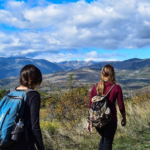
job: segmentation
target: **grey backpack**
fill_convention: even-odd
[[[110,122],[112,117],[110,108],[109,108],[107,103],[108,103],[107,97],[108,95],[111,91],[115,85],[116,84],[114,84],[107,93],[108,94],[99,96],[98,95],[93,97],[92,100],[92,105],[88,112],[88,121],[92,126],[93,127],[101,127],[105,125]],[[96,85],[95,86],[96,88]]]

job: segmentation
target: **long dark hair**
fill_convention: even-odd
[[[96,89],[97,89],[97,90],[98,95],[103,95],[104,89],[104,82],[115,82],[116,84],[117,81],[115,75],[114,67],[112,65],[108,64],[106,65],[102,68],[101,74],[100,81]]]
[[[37,85],[40,85],[42,81],[42,74],[40,70],[35,66],[31,64],[24,66],[21,71],[20,74],[20,84],[29,88],[32,89]]]

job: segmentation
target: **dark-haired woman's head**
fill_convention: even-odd
[[[22,85],[31,89],[34,89],[36,86],[41,84],[42,80],[42,75],[41,71],[35,66],[30,64],[25,66],[24,66],[21,71],[20,74],[20,81],[21,85]]]
[[[104,89],[104,82],[117,82],[115,75],[114,67],[112,65],[109,64],[105,65],[102,69],[101,74],[100,81],[97,87],[97,91],[98,95],[103,95]]]

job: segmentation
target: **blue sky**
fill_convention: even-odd
[[[38,59],[46,59],[52,62],[56,62],[70,60],[100,61],[125,60],[132,58],[150,58],[150,0],[145,0],[140,1],[138,0],[120,0],[122,1],[114,0],[86,0],[88,1],[82,0],[78,1],[76,0],[66,1],[60,0],[26,0],[22,1],[16,0],[0,0],[0,56],[8,57],[12,56],[16,57],[20,56],[23,57],[28,57]]]

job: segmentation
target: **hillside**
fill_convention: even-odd
[[[145,68],[134,70],[135,71],[129,70],[125,70],[115,69],[116,75],[118,82],[121,86],[123,89],[124,93],[128,93],[135,90],[143,88],[150,85],[150,67],[145,67]],[[69,78],[69,74],[74,74],[74,78],[80,81],[81,82],[93,83],[94,84],[99,81],[100,77],[100,73],[101,69],[83,68],[82,69],[78,69],[70,71],[57,73],[49,74],[42,76],[44,77],[44,81],[48,82],[53,83],[61,82]]]
[[[115,69],[117,79],[119,83],[123,89],[124,93],[128,93],[132,91],[140,89],[146,87],[150,85],[150,67],[145,67],[145,68],[134,70],[135,71],[129,70],[125,70]],[[99,81],[100,77],[100,73],[101,69],[95,69],[87,67],[88,68],[83,68],[70,71],[60,72],[48,74],[43,75],[43,81],[46,83],[54,83],[54,84],[63,82],[64,81],[68,80],[70,74],[74,74],[74,78],[78,80],[83,83],[92,83],[94,84]],[[1,88],[7,88],[12,87],[18,84],[19,84],[18,79],[18,77],[9,77],[11,78],[7,78],[0,80],[0,84]],[[43,89],[46,90],[47,90],[47,88]],[[147,89],[148,91],[148,88]]]

